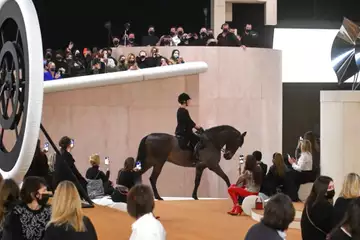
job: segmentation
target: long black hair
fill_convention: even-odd
[[[307,198],[305,206],[309,208],[310,209],[315,205],[320,202],[327,201],[326,194],[328,189],[329,183],[333,181],[333,179],[327,176],[319,176],[315,181],[312,188],[311,192],[308,198]]]

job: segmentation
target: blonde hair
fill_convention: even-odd
[[[90,165],[91,164],[94,166],[99,166],[100,164],[100,156],[97,154],[92,154],[89,158]]]
[[[282,154],[278,153],[275,153],[273,161],[274,166],[275,164],[276,170],[277,172],[280,177],[283,177],[285,174],[285,165]]]
[[[57,226],[65,225],[70,226],[77,232],[85,232],[86,230],[85,225],[83,221],[84,214],[83,214],[81,202],[79,194],[75,186],[72,182],[68,181],[62,181],[58,186],[55,191],[55,193],[52,202],[52,213],[50,222],[47,224],[53,224]]]
[[[350,173],[345,177],[342,189],[339,195],[339,196],[344,198],[346,199],[355,198],[359,197],[360,193],[360,177],[358,174],[354,173]]]
[[[309,140],[305,139],[303,139],[301,145],[301,152],[307,152],[312,153],[312,149],[311,142]]]

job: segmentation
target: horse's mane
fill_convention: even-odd
[[[210,134],[214,133],[215,132],[229,131],[239,134],[241,134],[237,129],[229,125],[220,125],[218,126],[217,126],[210,128],[205,131],[206,132]]]

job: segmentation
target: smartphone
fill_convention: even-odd
[[[291,160],[291,158],[290,154],[287,154],[289,160],[290,158]]]
[[[109,157],[105,157],[105,165],[109,165]]]
[[[44,145],[44,151],[47,152],[49,151],[49,144],[47,141]]]
[[[74,139],[71,139],[71,145],[70,143],[71,148],[74,148]]]
[[[300,136],[299,139],[301,141],[303,141],[303,137]]]
[[[244,164],[244,155],[240,155],[239,158],[239,162],[240,166],[242,164]]]
[[[135,168],[139,170],[141,170],[141,163],[142,162],[138,161],[137,160]]]

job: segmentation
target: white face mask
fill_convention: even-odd
[[[173,55],[176,59],[177,57],[178,59],[179,55],[178,53],[174,53]]]

